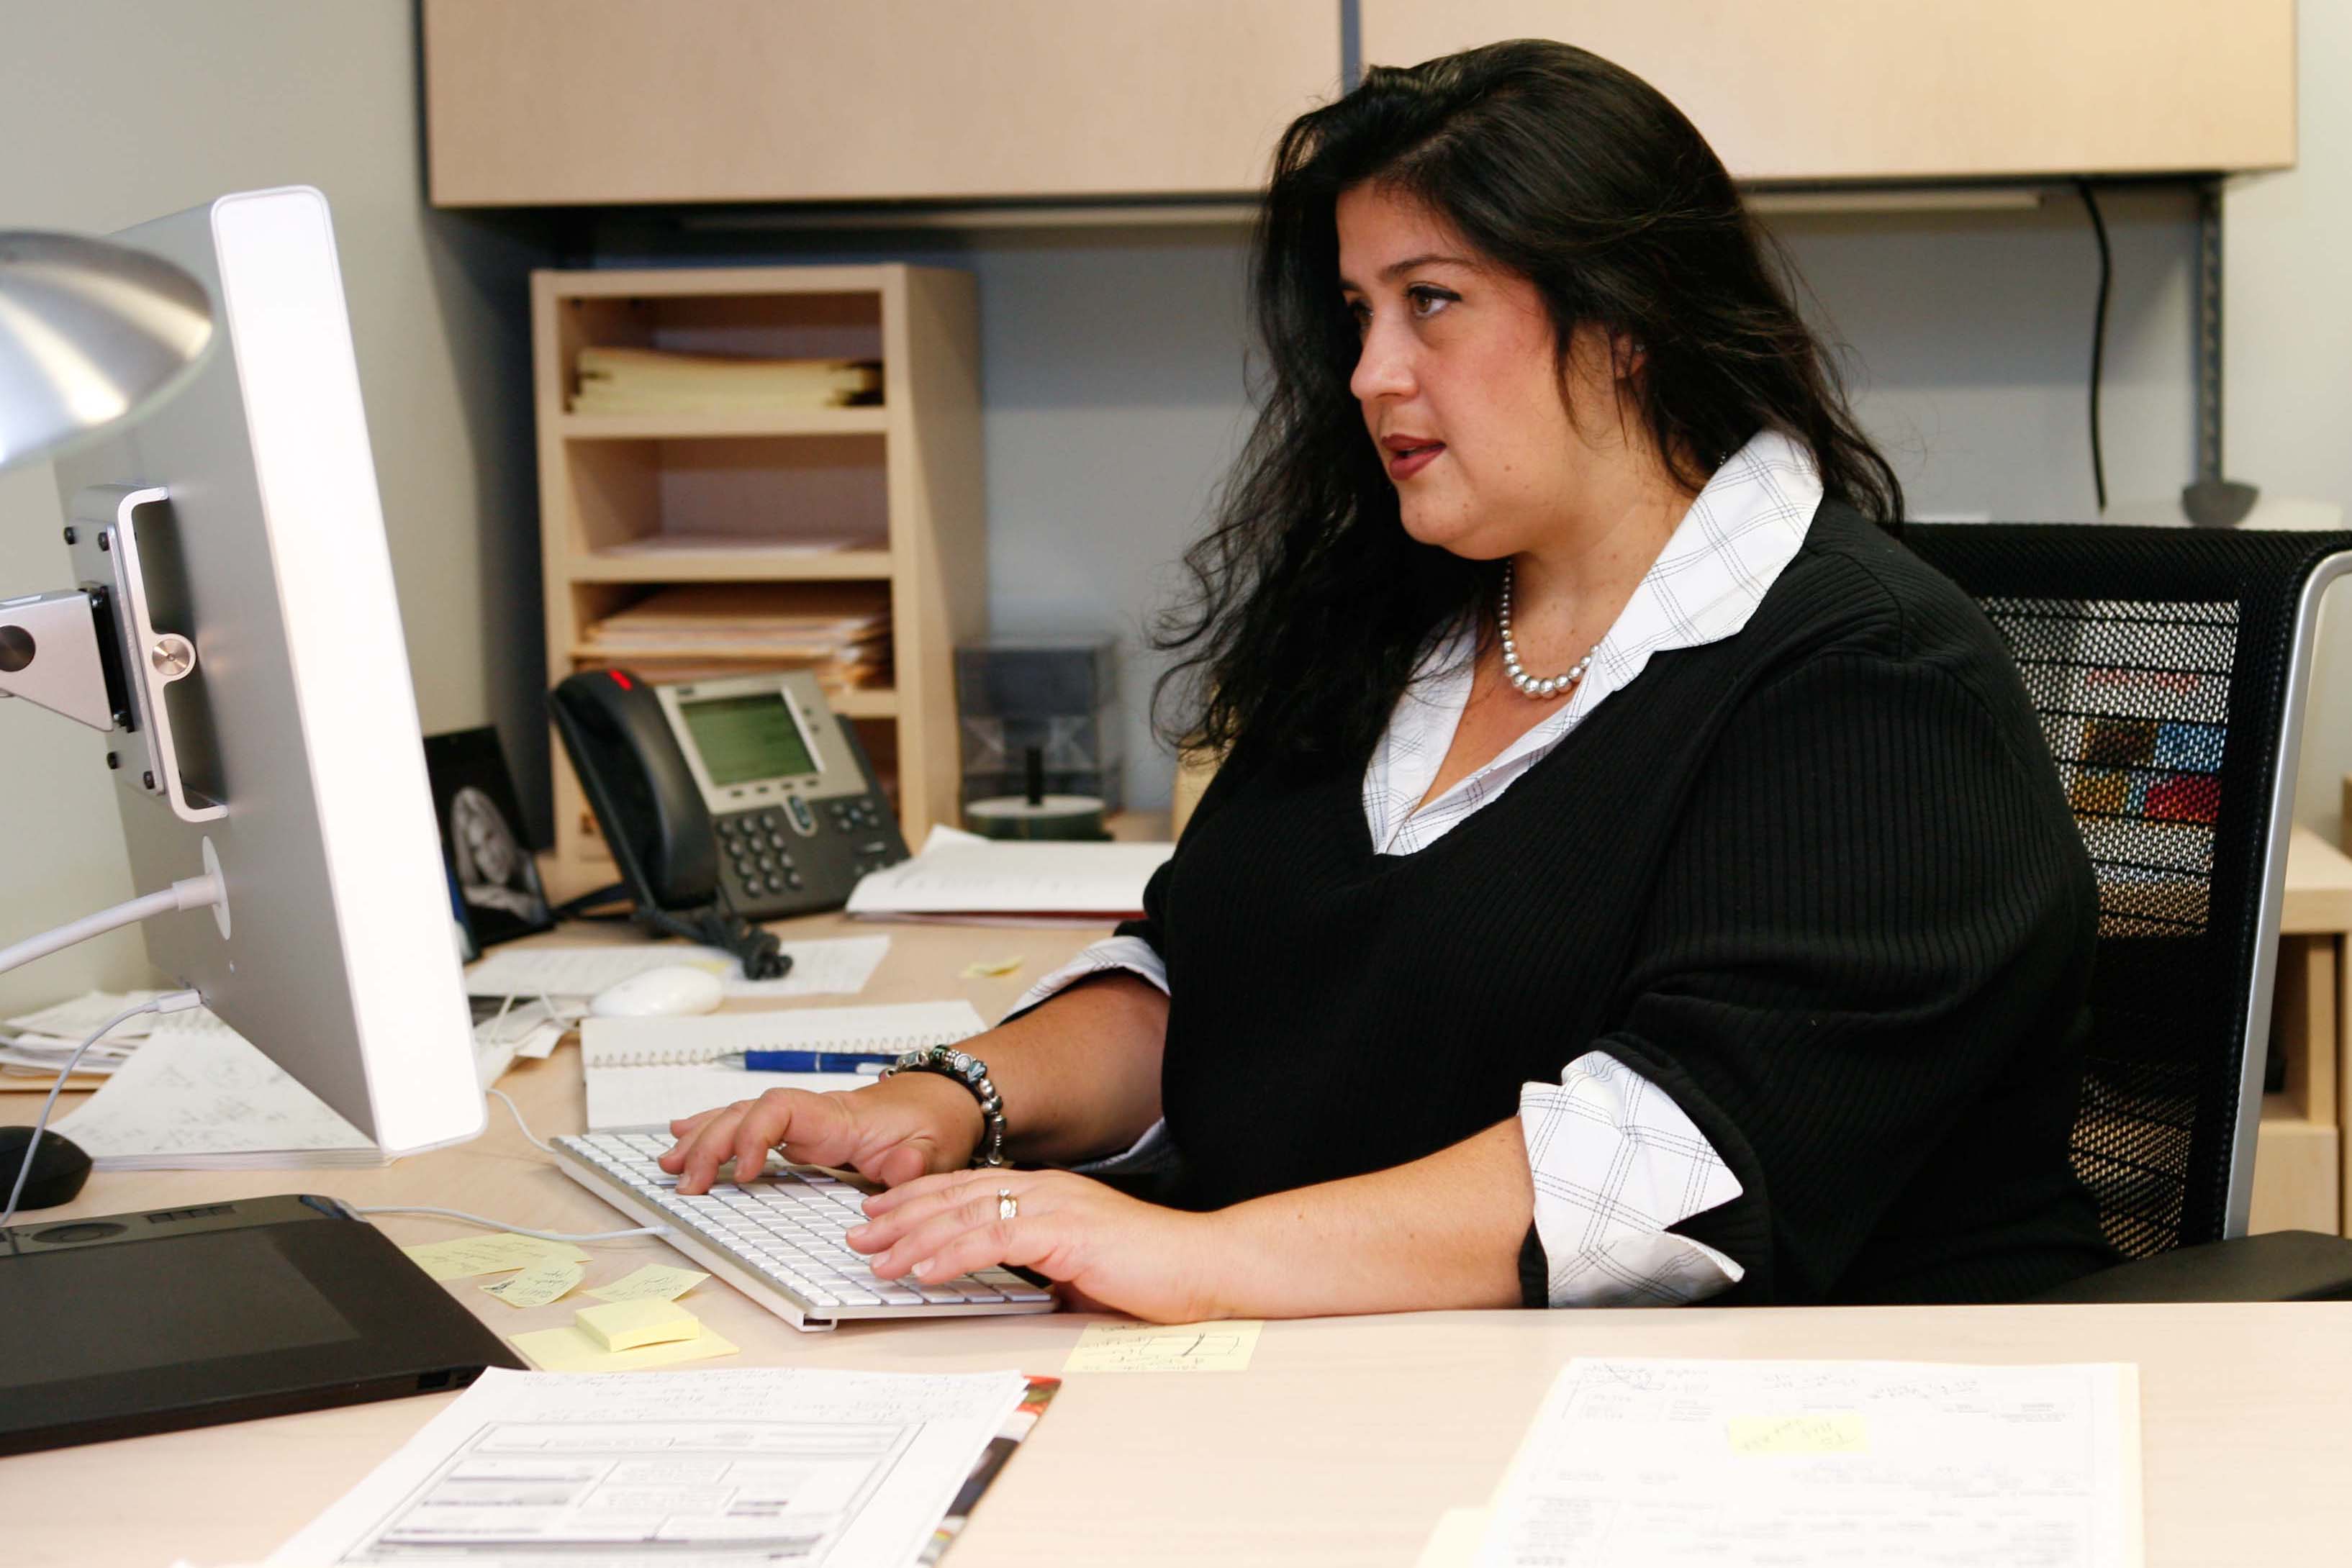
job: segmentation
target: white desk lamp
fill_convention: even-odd
[[[213,309],[204,287],[177,267],[155,256],[111,243],[60,234],[0,231],[0,469],[67,448],[145,409],[184,382],[202,361],[214,339]]]

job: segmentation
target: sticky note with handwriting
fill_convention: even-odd
[[[508,1233],[460,1238],[402,1249],[437,1281],[528,1268],[553,1257],[585,1263],[588,1254],[571,1245]]]
[[[670,1265],[648,1264],[610,1283],[588,1290],[585,1294],[609,1302],[646,1299],[675,1300],[710,1277],[708,1273]]]
[[[556,1257],[539,1262],[519,1274],[482,1289],[509,1305],[520,1308],[542,1306],[561,1298],[578,1283],[584,1272],[583,1263]]]
[[[1811,1455],[1867,1452],[1867,1444],[1863,1416],[1855,1410],[1820,1410],[1776,1416],[1738,1416],[1727,1418],[1727,1433],[1732,1452],[1743,1456]]]
[[[1256,1319],[1177,1325],[1144,1323],[1107,1323],[1087,1325],[1065,1364],[1064,1374],[1191,1371],[1221,1372],[1246,1370],[1264,1324]]]
[[[607,1351],[575,1323],[511,1336],[510,1343],[541,1370],[554,1372],[609,1372],[635,1370],[739,1354],[739,1347],[706,1327],[700,1334],[691,1339],[650,1344],[632,1350]]]

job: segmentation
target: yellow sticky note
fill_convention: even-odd
[[[542,1306],[561,1298],[578,1283],[584,1272],[584,1264],[562,1258],[546,1260],[507,1280],[482,1289],[512,1307],[522,1308]]]
[[[675,1300],[710,1277],[705,1272],[667,1265],[650,1264],[604,1286],[589,1290],[585,1293],[604,1301],[622,1301],[646,1299]]]
[[[1264,1325],[1261,1320],[1239,1320],[1181,1325],[1138,1323],[1091,1324],[1086,1328],[1065,1364],[1064,1374],[1187,1371],[1245,1371]]]
[[[607,1351],[626,1351],[646,1345],[694,1338],[702,1332],[699,1320],[690,1312],[669,1300],[651,1297],[608,1302],[575,1310],[575,1322]]]
[[[605,1350],[585,1331],[573,1324],[510,1336],[510,1343],[541,1370],[559,1372],[604,1372],[635,1370],[739,1354],[739,1347],[707,1328],[693,1339],[650,1344],[635,1349],[615,1352]]]
[[[1867,1447],[1864,1419],[1858,1411],[1813,1411],[1778,1416],[1734,1416],[1726,1423],[1731,1451],[1739,1456],[1812,1455],[1865,1452]]]
[[[445,1281],[528,1268],[553,1258],[585,1263],[588,1254],[571,1245],[508,1233],[461,1238],[403,1249],[433,1280]]]
[[[961,972],[961,977],[969,978],[998,977],[1016,972],[1025,960],[1025,954],[1004,959],[975,961],[967,965]]]

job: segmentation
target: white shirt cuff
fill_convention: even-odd
[[[1010,1021],[1083,978],[1118,968],[1139,975],[1165,995],[1170,991],[1165,964],[1155,948],[1140,937],[1114,936],[1091,944],[1063,966],[1042,977],[1025,991],[1000,1022]]]
[[[1719,1250],[1667,1231],[1669,1226],[1739,1197],[1743,1189],[1711,1145],[1673,1099],[1633,1068],[1604,1053],[1591,1051],[1568,1063],[1558,1084],[1528,1082],[1522,1088],[1519,1116],[1535,1191],[1535,1227],[1547,1258],[1549,1306],[1678,1305],[1718,1293],[1744,1277],[1744,1267]]]
[[[1114,936],[1091,945],[1058,968],[1040,979],[1024,993],[1001,1022],[1020,1016],[1083,978],[1115,969],[1138,975],[1166,995],[1170,990],[1165,965],[1157,950],[1140,937]],[[1122,1152],[1068,1167],[1076,1173],[1096,1176],[1142,1176],[1173,1163],[1175,1153],[1164,1119],[1156,1122],[1133,1145]]]

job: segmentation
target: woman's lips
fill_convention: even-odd
[[[1388,470],[1393,481],[1401,481],[1414,476],[1444,451],[1444,443],[1433,443],[1428,444],[1391,451],[1388,457]]]

